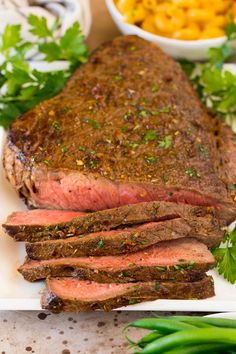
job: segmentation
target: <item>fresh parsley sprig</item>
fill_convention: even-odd
[[[220,247],[216,247],[212,249],[212,252],[216,260],[217,264],[217,269],[220,275],[223,275],[226,280],[233,284],[236,282],[236,225],[235,228],[231,231],[226,231],[224,239]]]
[[[209,108],[223,118],[233,129],[236,133],[236,75],[224,69],[224,64],[234,59],[235,52],[236,24],[232,23],[227,26],[225,30],[227,36],[227,40],[220,48],[209,48],[209,60],[205,63],[194,63],[184,60],[180,62],[184,70],[188,75],[201,99],[206,105]]]
[[[27,18],[30,26],[30,32],[34,35],[35,41],[28,42],[21,37],[21,25],[7,25],[1,38],[0,45],[0,52],[1,56],[0,63],[0,125],[7,127],[13,119],[20,115],[34,106],[41,101],[53,97],[61,90],[72,73],[80,64],[86,62],[88,57],[88,49],[84,42],[84,37],[82,34],[79,23],[75,22],[71,27],[67,29],[63,36],[57,38],[57,32],[59,25],[59,21],[57,18],[50,29],[45,18],[31,15]],[[41,72],[30,67],[28,58],[32,52],[39,53],[43,60],[50,62],[57,60],[65,60],[69,62],[69,69],[49,72]]]

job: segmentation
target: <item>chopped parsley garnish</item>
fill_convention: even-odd
[[[61,147],[61,152],[63,156],[68,150],[68,147]]]
[[[163,174],[162,179],[164,183],[168,182],[169,178],[169,176],[168,175],[164,175]]]
[[[136,142],[132,142],[128,144],[129,147],[133,149],[137,148],[139,145],[140,144]]]
[[[167,113],[171,112],[171,107],[166,106],[168,107],[164,107],[160,109],[159,108],[159,113]]]
[[[147,116],[147,112],[144,110],[143,110],[139,112],[139,116],[143,117],[141,118],[146,118]]]
[[[59,130],[60,129],[60,125],[58,121],[56,121],[56,120],[52,122],[52,126],[54,129]]]
[[[227,187],[228,190],[235,190],[236,188],[236,184],[228,184]]]
[[[201,152],[204,157],[208,158],[209,156],[209,152],[203,144],[199,144],[198,147],[199,151]]]
[[[84,151],[82,152],[86,151],[86,147],[84,146],[79,146],[78,149],[80,151]]]
[[[151,141],[156,139],[157,138],[156,131],[154,130],[148,130],[145,134],[143,138],[144,141]]]
[[[154,156],[145,156],[145,161],[149,164],[155,164],[157,162],[157,158]]]
[[[137,301],[135,300],[137,299],[131,298],[129,300],[129,305],[136,304]]]
[[[65,113],[68,112],[70,108],[67,106],[65,106],[59,109],[61,113]]]
[[[132,117],[132,116],[131,112],[126,112],[123,117],[125,119],[123,120],[129,121]]]
[[[164,137],[165,138],[159,141],[159,145],[157,145],[161,148],[167,149],[171,147],[172,145],[172,139],[171,135],[168,135]]]
[[[100,239],[102,240],[99,240],[97,244],[97,248],[103,248],[105,244],[104,240]]]
[[[50,164],[48,163],[50,162],[46,159],[42,162],[46,165]]]
[[[217,269],[219,273],[219,274],[223,275],[226,280],[233,284],[236,282],[236,227],[231,231],[229,231],[225,233],[224,239],[220,246],[213,248],[212,251],[217,263]]]
[[[124,126],[123,125],[120,129],[120,131],[124,133],[128,131],[128,127]]]
[[[130,267],[133,268],[131,267],[136,267],[136,263],[133,263],[129,264],[129,268]]]
[[[101,125],[97,120],[89,118],[86,118],[82,120],[83,122],[88,124],[94,128],[97,129],[101,128]]]
[[[159,89],[159,85],[157,84],[153,84],[151,90],[153,93],[157,92]]]
[[[89,167],[93,169],[95,169],[97,167],[98,163],[98,161],[94,159],[91,159],[89,162]]]
[[[185,173],[190,177],[193,178],[191,177],[195,177],[200,178],[201,176],[200,174],[195,167],[191,167],[187,169],[186,169]]]
[[[165,267],[157,266],[156,265],[155,269],[161,272],[167,271],[166,270],[166,268]]]
[[[122,80],[122,76],[120,75],[116,75],[115,77],[115,81],[121,81]]]

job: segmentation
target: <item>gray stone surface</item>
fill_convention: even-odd
[[[122,336],[121,332],[123,327],[131,321],[138,318],[150,316],[150,313],[138,312],[123,312],[101,313],[103,312],[74,314],[75,313],[51,314],[46,312],[12,311],[2,311],[0,314],[0,354],[20,354],[24,353],[47,354],[113,354],[128,353],[128,344]],[[133,338],[138,338],[141,332],[136,330]]]

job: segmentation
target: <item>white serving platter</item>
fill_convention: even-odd
[[[22,276],[17,271],[18,266],[22,264],[25,256],[24,243],[17,243],[4,233],[1,227],[0,229],[0,310],[41,310],[40,300],[41,294],[44,287],[44,282],[30,283],[24,280]],[[226,281],[213,270],[208,273],[214,276],[215,290],[216,296],[205,300],[159,300],[137,304],[131,306],[123,307],[122,310],[137,311],[180,311],[223,312],[236,311],[236,284],[232,285]],[[5,178],[1,160],[0,162],[0,225],[6,220],[6,218],[11,212],[25,210],[26,208],[23,202],[19,198],[17,194]],[[6,134],[2,128],[0,128],[0,155],[2,160],[2,154],[5,137]],[[38,69],[43,69],[42,64],[37,64]]]

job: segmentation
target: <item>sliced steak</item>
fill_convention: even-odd
[[[144,282],[120,284],[114,283],[108,284],[104,284],[71,278],[49,278],[46,282],[46,289],[41,299],[42,308],[55,312],[67,311],[74,312],[86,311],[100,309],[107,311],[131,304],[160,299],[204,299],[214,296],[214,290],[213,279],[209,276],[205,276],[202,280],[190,283],[186,282]]]
[[[215,261],[213,256],[206,246],[194,239],[180,239],[160,243],[141,251],[134,253],[117,256],[89,257],[69,258],[64,258],[45,260],[40,261],[28,259],[25,262],[18,270],[23,275],[26,280],[33,281],[50,277],[65,277],[69,276],[78,277],[79,279],[88,280],[104,283],[119,283],[137,281],[162,280],[190,281],[202,279],[204,273],[214,266]]]
[[[209,228],[205,227],[205,233],[203,233],[203,225],[199,226],[199,231],[196,224],[196,229],[190,227],[187,221],[180,219],[175,219],[162,222],[153,222],[134,227],[88,234],[61,240],[53,240],[30,243],[26,243],[26,250],[27,254],[30,258],[39,260],[44,259],[67,257],[96,256],[121,254],[133,252],[143,249],[162,241],[190,237],[194,237],[206,244],[210,247],[219,243],[223,239],[224,231],[220,230],[213,232],[209,232]],[[205,218],[202,222],[206,224]]]
[[[64,90],[57,96],[41,103],[14,121],[9,131],[4,156],[4,164],[7,177],[12,184],[26,200],[28,205],[33,207],[92,211],[113,208],[121,205],[138,203],[146,201],[163,201],[182,202],[195,205],[218,205],[232,200],[224,178],[220,178],[216,165],[219,160],[215,136],[211,128],[212,120],[201,103],[193,88],[178,64],[165,54],[155,45],[135,36],[122,36],[96,50],[87,64],[83,65],[69,81]],[[234,143],[232,155],[235,154],[236,147]],[[224,159],[224,168],[228,161]],[[235,162],[232,167],[235,171]]]
[[[72,211],[70,220],[66,221],[70,216],[70,212],[66,211],[58,211],[36,210],[21,212],[16,212],[10,215],[3,226],[8,234],[18,241],[29,241],[31,242],[54,239],[60,239],[80,235],[86,233],[98,232],[128,225],[138,224],[155,221],[160,221],[178,218],[185,219],[194,230],[193,232],[204,235],[208,233],[218,235],[220,226],[225,226],[236,219],[236,208],[224,206],[218,209],[211,207],[194,206],[183,204],[178,204],[166,202],[147,202],[145,203],[136,204],[85,214],[81,213],[76,217]],[[57,221],[60,217],[61,212],[61,222]]]

